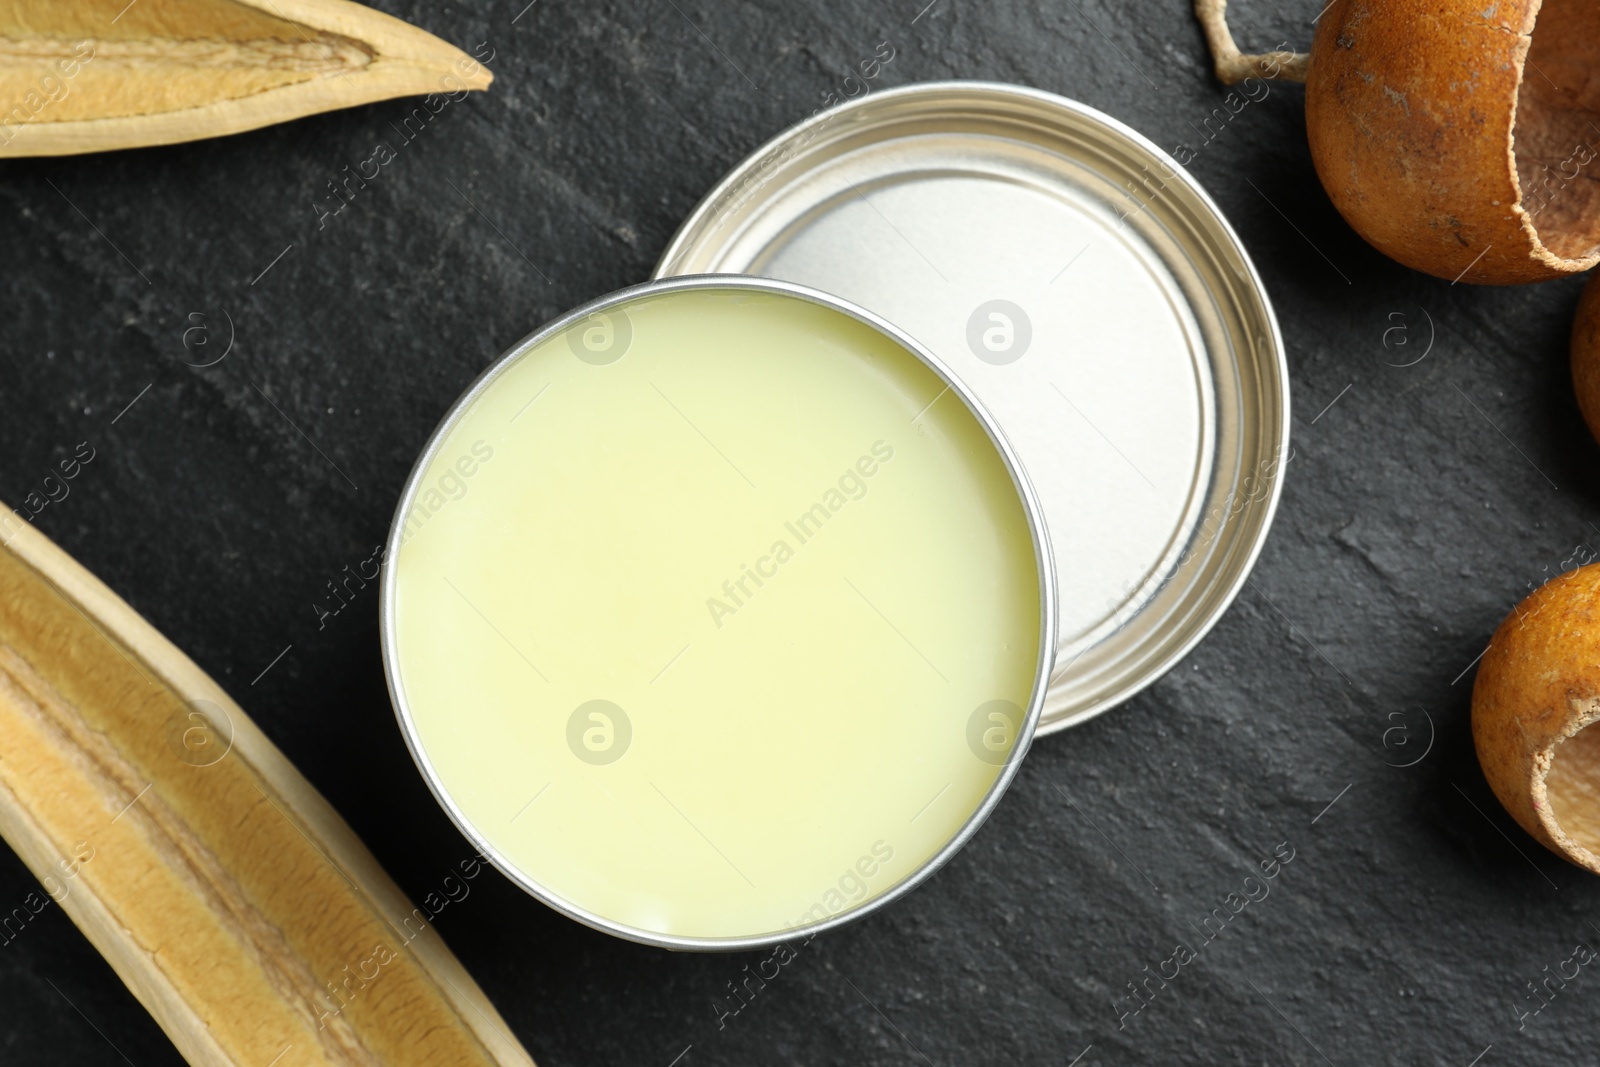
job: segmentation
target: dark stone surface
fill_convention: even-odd
[[[753,1003],[719,1031],[710,1000],[756,958],[670,954],[611,939],[556,916],[491,872],[438,918],[443,933],[542,1065],[671,1063],[791,1063],[1072,1064],[1494,1064],[1592,1061],[1600,982],[1587,968],[1519,1032],[1529,982],[1600,934],[1600,882],[1541,850],[1505,816],[1482,781],[1467,729],[1470,665],[1509,606],[1584,543],[1600,547],[1596,454],[1570,396],[1564,347],[1579,281],[1502,291],[1447,285],[1387,263],[1344,226],[1320,190],[1307,155],[1300,88],[1282,85],[1232,118],[1191,165],[1240,231],[1277,302],[1293,368],[1295,452],[1276,525],[1250,586],[1199,650],[1145,694],[1086,726],[1039,742],[997,814],[945,872],[876,917],[809,943]],[[394,726],[381,674],[372,597],[318,627],[312,604],[328,579],[378,544],[414,454],[449,402],[499,351],[559,311],[645,276],[678,222],[721,174],[758,143],[812,111],[883,40],[898,51],[880,85],[956,77],[1016,81],[1074,97],[1130,123],[1168,149],[1187,141],[1221,100],[1185,2],[1016,2],[927,1],[510,3],[379,5],[458,44],[493,48],[494,89],[450,106],[323,230],[313,207],[342,168],[369,156],[411,106],[394,101],[217,141],[104,156],[1,164],[0,498],[18,502],[81,440],[99,455],[37,522],[227,686],[361,834],[408,893],[420,900],[470,851],[423,788]],[[61,911],[51,907],[0,952],[0,1063],[175,1064],[179,1057]],[[1125,985],[1152,970],[1281,842],[1295,856],[1271,885],[1136,1015]],[[1233,12],[1239,39],[1259,47],[1308,42],[1316,5],[1246,1]],[[223,363],[197,370],[182,338],[198,312],[219,344],[230,316],[237,340]],[[9,851],[0,858],[0,910],[37,885]]]

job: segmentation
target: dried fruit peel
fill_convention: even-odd
[[[1465,0],[1336,0],[1320,12],[1310,53],[1241,54],[1225,22],[1227,0],[1193,0],[1219,79],[1230,85],[1252,77],[1305,81],[1307,135],[1318,175],[1336,209],[1365,240],[1397,262],[1448,280],[1482,284],[1514,284],[1554,279],[1600,264],[1600,77],[1600,31],[1593,0],[1507,0],[1486,5]]]
[[[1600,728],[1591,725],[1600,720],[1600,566],[1600,562],[1561,574],[1532,593],[1500,624],[1479,667],[1472,698],[1472,730],[1479,759],[1488,782],[1513,819],[1546,847],[1579,866],[1600,874]]]
[[[1586,285],[1575,313],[1571,335],[1570,350],[1571,368],[1575,394],[1581,412],[1593,436],[1600,442],[1600,287],[1593,278]]]
[[[1552,189],[1544,168],[1557,169],[1579,144],[1600,142],[1585,126],[1592,117],[1587,69],[1600,55],[1600,32],[1580,0],[1512,0],[1496,5],[1400,0],[1344,0],[1318,23],[1307,79],[1307,129],[1316,169],[1332,201],[1354,228],[1383,253],[1408,266],[1451,280],[1495,284],[1539,281],[1585,270],[1598,262],[1596,223],[1588,211],[1592,173],[1563,176]]]
[[[413,26],[346,0],[133,0],[77,0],[0,0],[0,156],[59,155],[186,141],[247,130],[311,114],[399,96],[485,89],[493,76],[471,56]]]

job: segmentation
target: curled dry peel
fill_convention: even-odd
[[[482,65],[453,46],[399,20],[345,0],[33,0],[0,0],[0,156],[59,155],[177,142],[244,131],[306,115],[399,96],[485,89],[492,77]]]
[[[1230,84],[1267,75],[1306,82],[1306,129],[1316,171],[1334,205],[1360,235],[1384,254],[1412,268],[1451,280],[1491,284],[1530,283],[1580,272],[1600,263],[1600,23],[1591,0],[1334,0],[1320,14],[1308,54],[1242,55],[1224,23],[1225,0],[1194,0],[1221,81]]]
[[[1502,622],[1480,664],[1473,693],[1472,728],[1479,759],[1488,782],[1509,813],[1542,844],[1578,865],[1600,874],[1600,728],[1592,725],[1600,720],[1600,564],[1592,564],[1557,576],[1529,596]]]

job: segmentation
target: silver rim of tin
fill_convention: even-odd
[[[1213,369],[1227,361],[1235,373],[1223,380],[1232,409],[1213,391],[1211,408],[1231,424],[1207,427],[1203,449],[1214,454],[1225,432],[1238,466],[1229,479],[1213,471],[1205,491],[1196,491],[1175,531],[1174,547],[1162,555],[1156,579],[1146,581],[1129,601],[1128,618],[1159,609],[1160,639],[1133,646],[1131,655],[1093,655],[1097,643],[1116,631],[1120,609],[1056,655],[1064,663],[1051,681],[1066,684],[1080,655],[1090,678],[1079,690],[1048,695],[1037,733],[1043,735],[1077,725],[1129,699],[1164,675],[1208,634],[1247,582],[1277,510],[1282,488],[1281,466],[1290,461],[1289,380],[1281,333],[1263,283],[1242,243],[1213,200],[1179,162],[1137,131],[1090,107],[1041,90],[994,82],[943,80],[878,91],[817,114],[776,135],[733,168],[690,213],[664,251],[652,276],[659,279],[690,271],[743,269],[725,254],[762,209],[791,183],[877,136],[892,137],[899,122],[988,118],[1035,135],[1077,145],[1111,169],[1137,180],[1140,167],[1164,167],[1163,202],[1142,205],[1141,212],[1167,211],[1173,222],[1189,230],[1202,261],[1184,293],[1216,304],[1214,318],[1200,325],[1207,339],[1227,342],[1219,352],[1208,342],[1200,356]],[[1240,484],[1269,464],[1276,467],[1264,498],[1251,498],[1235,523],[1225,513],[1237,505]],[[1202,520],[1222,512],[1222,524],[1201,541]],[[1217,456],[1208,453],[1204,464],[1214,467]]]
[[[820,291],[792,283],[740,275],[698,275],[648,282],[611,293],[569,312],[523,338],[488,366],[453,404],[429,438],[405,482],[386,543],[386,568],[380,591],[380,635],[386,683],[405,743],[426,784],[453,823],[503,875],[549,907],[594,929],[640,943],[677,950],[735,951],[769,947],[851,923],[902,897],[931,876],[970,840],[997,804],[1015,776],[1036,731],[1053,665],[1057,620],[1056,586],[1048,535],[1035,493],[1004,434],[975,397],[920,343],[874,313]],[[644,297],[680,290],[749,290],[795,297],[844,313],[893,339],[930,369],[965,403],[1001,456],[1021,502],[1030,531],[1040,589],[1040,642],[1037,667],[1028,706],[1009,756],[980,804],[958,831],[930,860],[879,896],[824,920],[774,933],[735,938],[699,938],[674,936],[619,924],[549,892],[495,849],[450,798],[422,747],[398,673],[395,625],[395,586],[404,519],[421,485],[422,475],[459,419],[496,378],[529,350],[595,314]]]

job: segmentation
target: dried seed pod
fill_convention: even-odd
[[[43,882],[42,890],[72,919],[193,1066],[217,1067],[535,1067],[433,926],[438,892],[413,905],[330,805],[216,683],[100,581],[11,509],[0,506],[0,834]],[[7,910],[0,930],[8,943],[44,904],[37,894],[27,909]],[[476,856],[446,869],[445,888],[473,878],[481,864]]]
[[[1307,132],[1314,163],[1330,199],[1351,226],[1379,251],[1405,265],[1443,278],[1486,284],[1511,284],[1546,280],[1589,269],[1600,260],[1600,82],[1590,75],[1600,56],[1600,25],[1586,0],[1515,0],[1487,5],[1456,0],[1334,0],[1319,17],[1311,51],[1273,76],[1305,81]],[[1225,83],[1262,75],[1268,56],[1241,56],[1223,24],[1226,0],[1196,0],[1195,5]]]
[[[1510,815],[1543,845],[1581,867],[1600,874],[1600,727],[1591,727],[1600,717],[1600,564],[1593,564],[1560,574],[1530,595],[1502,622],[1480,664],[1472,699],[1472,727],[1478,756],[1488,782]]]
[[[405,95],[439,94],[441,98],[488,85],[492,76],[478,61],[433,36],[399,20],[343,0],[0,0],[0,156],[59,155],[184,141],[239,132],[319,112]]]

